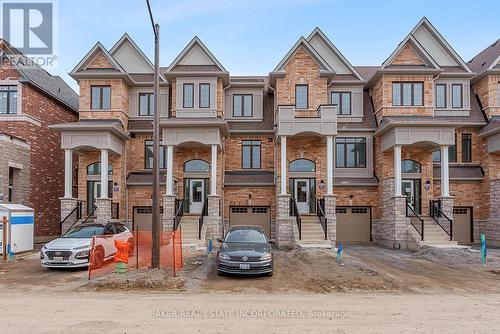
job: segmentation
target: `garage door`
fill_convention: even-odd
[[[269,207],[261,207],[253,206],[251,207],[230,207],[230,225],[254,225],[261,226],[266,233],[269,239],[271,230],[270,227],[271,226],[270,209]]]
[[[337,242],[371,242],[371,207],[336,207],[337,222],[337,226],[336,230],[337,234]]]
[[[136,207],[138,208],[134,208],[134,215],[133,219],[134,225],[134,230],[145,231],[151,231],[152,227],[152,207]]]
[[[471,242],[471,215],[472,211],[470,207],[454,207],[453,212],[453,240],[458,242],[469,243]]]

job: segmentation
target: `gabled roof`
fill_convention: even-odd
[[[75,112],[78,112],[79,96],[60,76],[53,76],[34,62],[32,62],[28,65],[21,62],[15,62],[15,66],[22,78],[21,80],[29,84],[53,98]],[[0,38],[0,59],[3,54],[17,55],[24,58],[23,54],[20,51],[13,47],[6,41]]]
[[[188,66],[188,72],[194,71],[192,66],[210,66],[217,70],[221,72],[227,73],[227,71],[217,59],[196,35],[174,60],[167,69],[166,72],[177,72],[178,69],[183,70],[187,68],[176,68],[179,66]]]
[[[272,73],[279,73],[284,71],[284,67],[297,51],[299,48],[303,47],[305,51],[309,53],[318,65],[320,69],[320,71],[325,72],[334,73],[333,69],[321,56],[304,37],[300,37],[299,39],[275,68]]]
[[[357,79],[364,82],[364,79],[352,65],[344,56],[334,45],[328,37],[323,33],[319,27],[316,27],[307,38],[307,40],[315,49],[321,56],[331,67],[337,74],[351,74]],[[345,73],[340,73],[339,67],[347,69],[347,71],[341,71]],[[316,44],[315,41],[316,39],[323,43],[319,44]]]
[[[121,64],[124,69],[129,73],[141,74],[150,73],[154,72],[154,66],[147,56],[146,56],[129,35],[126,32],[111,49],[110,53],[117,62]],[[120,52],[122,50],[128,51],[131,49],[125,49],[127,45],[131,47],[135,59],[132,61],[137,64],[142,63],[144,70],[135,72],[133,68],[129,69],[130,65],[125,62],[124,59],[121,63],[119,58],[121,57]]]
[[[465,62],[426,17],[423,17],[417,24],[410,33],[410,34],[416,38],[419,42],[431,55],[441,67],[446,66],[459,66],[468,73],[473,73]],[[446,58],[448,57],[456,62],[456,64],[448,63]]]
[[[500,70],[500,39],[498,39],[482,51],[472,59],[468,63],[470,67],[476,74],[476,78],[483,75],[485,72],[495,70]]]
[[[125,70],[121,66],[106,49],[99,41],[94,46],[86,55],[75,67],[70,73],[71,76],[73,76],[79,72],[86,70],[88,65],[100,54],[104,55],[113,67],[114,70],[120,73],[125,73]]]
[[[403,49],[408,45],[416,52],[420,59],[425,62],[427,68],[439,69],[440,67],[427,51],[423,48],[413,35],[410,32],[405,38],[391,54],[384,62],[381,67],[382,70],[392,65],[393,66],[393,62]],[[397,65],[400,66],[407,66],[405,65]]]

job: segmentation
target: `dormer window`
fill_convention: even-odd
[[[194,108],[194,84],[192,83],[184,83],[183,86],[183,107],[186,108]]]
[[[111,109],[111,86],[91,86],[91,109],[96,110],[102,109],[101,110]]]
[[[331,97],[331,102],[332,104],[337,106],[337,114],[340,115],[351,115],[351,92],[332,92]]]
[[[233,117],[252,117],[253,115],[253,95],[249,94],[236,94],[234,95],[233,96]]]
[[[462,84],[452,84],[452,108],[461,108],[463,107],[463,103],[462,92],[463,88]]]
[[[153,116],[154,112],[154,94],[150,93],[140,93],[139,96],[139,116]]]
[[[308,109],[308,85],[306,84],[299,84],[295,86],[295,108],[298,109]]]
[[[393,90],[392,95],[392,106],[423,106],[423,82],[393,82],[392,86]]]
[[[208,83],[200,83],[199,86],[199,107],[202,108],[209,108],[210,106],[210,84]]]

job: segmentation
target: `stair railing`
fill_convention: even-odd
[[[436,201],[430,200],[430,216],[443,230],[449,237],[449,240],[452,241],[453,237],[453,219],[449,218],[441,209],[439,206],[440,202]],[[449,229],[447,230],[446,226],[442,226],[446,224],[448,224]],[[444,221],[439,219],[444,217]]]
[[[420,236],[422,242],[424,239],[424,219],[417,214],[413,207],[409,204],[408,199],[406,201],[406,217],[410,217],[410,222]],[[417,218],[418,222],[419,223],[414,223],[413,218]],[[420,231],[417,226],[417,225],[420,225]],[[412,214],[414,215],[410,215],[410,211]]]
[[[208,215],[208,198],[205,198],[204,201],[202,209],[198,222],[199,222],[198,227],[198,239],[201,240],[203,224],[204,222],[204,217]]]
[[[319,220],[324,232],[324,239],[328,241],[327,223],[327,219],[326,217],[324,207],[325,209],[325,200],[326,199],[322,198],[317,200],[316,211]]]
[[[180,224],[181,219],[184,213],[184,201],[181,199],[176,199],[175,202],[175,214],[174,218],[173,231],[175,232],[178,228]]]
[[[301,220],[296,200],[294,198],[290,198],[290,206],[289,204],[290,210],[290,216],[296,217],[295,218],[297,223],[299,235],[299,239],[300,241],[302,236],[301,225]]]
[[[63,224],[70,219],[71,215],[72,217],[74,213],[75,215],[75,219],[73,223],[71,224],[70,228],[74,226],[76,222],[82,218],[82,211],[83,203],[82,201],[78,201],[75,207],[60,223],[61,232],[62,232]]]

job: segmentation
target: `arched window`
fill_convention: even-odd
[[[101,164],[100,162],[96,162],[89,165],[88,164],[87,171],[87,175],[100,175],[101,168]],[[113,168],[111,164],[108,164],[108,175],[112,175],[113,172]]]
[[[191,161],[187,161],[184,165],[184,171],[187,172],[209,172],[209,165],[206,161],[202,160],[189,160]]]
[[[305,159],[298,159],[293,161],[292,161],[289,168],[291,173],[292,172],[314,172],[315,170],[315,164],[313,161]]]
[[[404,160],[402,161],[401,172],[404,173],[420,173],[421,171],[421,164],[413,160]]]

